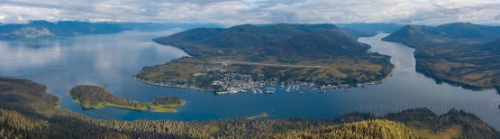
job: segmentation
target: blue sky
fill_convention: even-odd
[[[229,25],[248,23],[258,24],[263,23],[340,23],[363,22],[378,22],[411,24],[440,24],[452,22],[469,22],[485,24],[500,24],[500,0],[494,0],[170,0],[166,1],[161,0],[46,0],[0,0],[0,23],[25,23],[30,20],[47,20],[51,21],[68,20],[103,21],[152,22],[187,23],[217,23]]]

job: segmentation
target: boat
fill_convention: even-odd
[[[286,89],[286,92],[292,92],[290,91],[291,87],[292,86],[287,86],[289,87]]]
[[[270,94],[274,94],[275,90],[274,88],[270,87],[266,87],[265,89],[265,93]]]
[[[229,92],[222,91],[220,92],[216,92],[217,95],[223,95],[228,93]]]

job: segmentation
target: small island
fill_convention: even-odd
[[[84,109],[97,109],[105,107],[103,106],[108,106],[112,107],[139,111],[150,110],[154,112],[178,112],[175,108],[181,106],[185,104],[185,100],[176,97],[168,96],[162,96],[154,98],[152,101],[147,103],[130,100],[118,97],[107,91],[104,87],[100,86],[83,85],[79,85],[71,89],[69,93],[75,101],[81,104]]]
[[[197,28],[174,34],[170,36],[152,39],[157,43],[174,46],[180,48],[193,57],[182,57],[163,64],[143,67],[139,73],[132,78],[134,79],[155,85],[203,90],[220,94],[230,94],[252,90],[254,94],[267,85],[291,85],[296,86],[300,84],[311,87],[320,85],[321,91],[343,87],[364,86],[380,83],[390,75],[394,66],[390,61],[390,56],[369,52],[370,46],[356,41],[357,37],[366,36],[366,34],[352,30],[348,32],[331,24],[302,25],[294,24],[280,24],[265,26],[258,26],[246,24],[223,29],[219,28]],[[300,87],[288,87],[298,90]]]

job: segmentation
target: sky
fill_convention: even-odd
[[[26,23],[31,20],[46,20],[54,22],[64,20],[97,21],[132,22],[192,23],[214,23],[230,25],[249,23],[256,24],[279,23],[386,23],[413,24],[430,24],[434,25],[455,22],[469,22],[481,24],[500,24],[500,0],[0,0],[0,23]]]

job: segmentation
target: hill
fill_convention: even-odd
[[[414,47],[426,47],[430,45],[426,43],[433,43],[433,45],[437,44],[442,45],[451,45],[459,43],[464,43],[465,45],[482,43],[496,39],[500,38],[500,26],[487,26],[479,25],[468,23],[451,23],[449,24],[440,25],[436,27],[416,25],[408,25],[403,27],[397,31],[386,37],[382,40],[387,41],[400,42],[410,44]]]
[[[257,26],[246,24],[223,29],[219,28],[201,28],[193,29],[183,32],[174,34],[169,36],[152,39],[155,41],[162,44],[177,46],[192,55],[197,56],[227,55],[229,53],[221,54],[217,54],[212,50],[223,51],[234,51],[239,54],[253,54],[255,53],[268,54],[264,56],[285,57],[293,57],[300,53],[305,57],[318,57],[337,56],[353,54],[359,55],[364,53],[370,47],[353,40],[358,36],[362,36],[361,33],[350,30],[353,35],[346,34],[340,29],[334,25],[330,24],[304,25],[280,24],[265,26]]]
[[[386,41],[400,42],[416,48],[415,55],[417,62],[417,71],[426,75],[433,77],[437,80],[463,85],[467,87],[482,88],[490,88],[500,86],[500,60],[499,50],[500,44],[500,26],[487,26],[468,23],[452,23],[435,27],[408,25],[382,39]]]
[[[0,39],[12,39],[35,38],[41,37],[62,36],[73,36],[87,34],[107,34],[116,33],[124,31],[134,30],[143,31],[154,31],[163,30],[175,28],[185,28],[204,27],[202,26],[211,27],[217,27],[216,25],[208,24],[177,24],[155,23],[128,23],[106,22],[99,22],[91,23],[93,22],[72,21],[68,21],[50,22],[42,20],[38,20],[32,21],[26,24],[6,24],[0,25]]]
[[[60,109],[56,107],[59,101],[57,97],[45,92],[46,86],[27,80],[0,77],[0,138],[48,138],[55,139],[60,138],[64,139],[71,138],[500,138],[500,132],[485,123],[474,114],[454,109],[440,116],[425,108],[419,108],[406,110],[381,116],[369,113],[357,112],[342,115],[336,118],[320,120],[295,118],[287,119],[259,120],[251,120],[244,118],[202,121],[141,120],[125,121],[95,119],[66,109]]]
[[[153,39],[153,41],[166,45],[172,45],[182,49],[193,57],[184,57],[162,64],[143,67],[139,73],[132,78],[137,80],[156,85],[187,88],[209,91],[217,91],[221,93],[240,86],[246,86],[250,88],[259,88],[258,82],[269,84],[284,83],[311,82],[321,85],[356,84],[368,83],[372,84],[379,83],[391,73],[394,66],[390,62],[390,56],[366,52],[371,46],[355,41],[357,37],[373,35],[349,29],[343,29],[331,24],[315,24],[311,25],[295,24],[281,24],[256,26],[247,24],[226,28],[197,28],[167,36]]]

